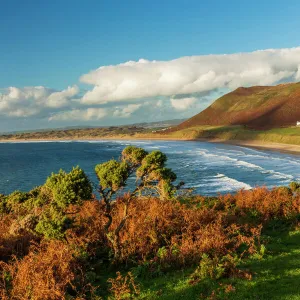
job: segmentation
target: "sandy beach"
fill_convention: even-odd
[[[300,155],[300,146],[298,145],[287,144],[275,143],[268,142],[254,141],[231,140],[211,140],[207,142],[209,142],[222,143],[236,145],[265,150],[275,151]]]

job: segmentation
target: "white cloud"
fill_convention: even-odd
[[[88,122],[98,124],[100,119],[102,125],[128,123],[179,118],[186,118],[199,112],[222,94],[240,86],[263,85],[272,85],[279,82],[292,81],[300,81],[300,47],[288,49],[269,50],[223,55],[211,55],[183,57],[169,61],[150,61],[143,59],[110,66],[103,66],[81,77],[81,81],[92,85],[90,92],[82,91],[75,85],[59,91],[41,86],[19,88],[15,87],[0,89],[0,121],[9,123],[8,118],[13,118],[11,124],[19,122],[19,124],[29,122],[37,127],[44,122],[48,127],[50,120],[56,125],[61,121],[61,125]]]
[[[183,98],[177,99],[171,98],[170,100],[172,107],[176,108],[175,109],[175,110],[182,111],[186,110],[192,107],[193,105],[197,100],[195,97],[190,97],[188,98]]]
[[[183,57],[169,61],[150,61],[142,59],[136,62],[131,61],[117,65],[103,66],[82,76],[80,80],[84,83],[94,85],[93,89],[85,94],[82,99],[82,103],[87,104],[101,104],[111,102],[160,96],[169,96],[207,92],[221,88],[226,88],[233,89],[241,86],[262,85],[271,85],[283,80],[299,80],[300,58],[300,47],[296,48],[284,49],[273,49],[257,51],[249,53],[242,53],[223,55],[210,55]]]
[[[89,108],[85,109],[75,109],[67,111],[60,112],[51,116],[48,121],[92,121],[99,120],[107,116],[107,110],[103,108]]]
[[[52,89],[40,86],[34,87],[23,87],[25,88],[10,87],[3,93],[0,94],[0,115],[5,115],[15,117],[28,117],[32,116],[37,115],[43,112],[54,110],[70,105],[73,97],[79,93],[79,89],[77,86],[69,87],[67,89],[60,91],[55,91]]]
[[[141,104],[129,104],[129,105],[122,108],[118,108],[114,111],[113,115],[116,117],[122,117],[126,118],[131,116],[131,114],[138,110],[141,106]]]
[[[55,108],[59,107],[63,107],[68,105],[70,99],[79,93],[79,88],[76,86],[72,86],[74,87],[69,87],[65,90],[58,92],[51,93],[48,98],[46,102],[46,106],[51,107],[55,107]]]

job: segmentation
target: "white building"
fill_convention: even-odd
[[[300,126],[300,121],[297,121],[297,126]]]

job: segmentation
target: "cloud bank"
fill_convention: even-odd
[[[107,110],[103,108],[88,108],[86,109],[75,109],[67,111],[60,112],[50,117],[49,116],[49,121],[82,121],[99,120],[103,118],[107,115]]]
[[[79,89],[77,86],[69,87],[67,89],[60,91],[55,91],[55,90],[40,86],[35,87],[23,87],[25,88],[10,87],[6,89],[6,93],[0,94],[0,115],[15,117],[29,117],[57,110],[72,105],[72,99],[79,93]]]
[[[102,66],[81,76],[80,81],[91,86],[90,90],[83,92],[75,85],[59,91],[41,86],[17,88],[11,87],[0,90],[0,118],[5,119],[24,119],[48,122],[66,124],[70,124],[93,121],[100,125],[109,124],[119,124],[119,119],[127,119],[128,123],[175,118],[184,118],[189,117],[202,110],[223,92],[232,90],[241,86],[264,85],[272,85],[283,82],[292,81],[300,81],[300,46],[299,48],[262,50],[248,53],[244,53],[217,55],[207,55],[184,57],[168,61],[151,61],[143,59],[136,61],[129,61],[118,65]]]
[[[149,61],[141,58],[138,62],[130,61],[118,65],[102,66],[84,75],[80,78],[81,82],[95,86],[88,92],[82,98],[82,103],[87,105],[96,104],[101,104],[118,101],[124,101],[131,99],[151,98],[159,96],[168,96],[208,92],[222,88],[234,89],[241,86],[262,85],[271,85],[284,80],[300,80],[300,47],[296,48],[284,49],[273,50],[273,49],[257,51],[249,53],[242,53],[222,55],[208,55],[184,57],[168,61]]]

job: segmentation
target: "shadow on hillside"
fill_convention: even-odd
[[[234,125],[245,124],[245,127],[246,126],[253,129],[261,130],[281,126],[284,124],[276,124],[276,118],[274,121],[274,115],[283,107],[287,101],[286,99],[286,101],[279,103],[275,104],[272,106],[267,108],[267,110],[262,113],[259,113],[251,119],[246,122],[241,119],[240,119],[233,123],[231,124]]]

